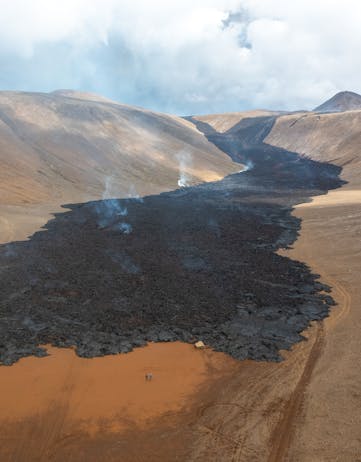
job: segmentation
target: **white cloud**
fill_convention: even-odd
[[[361,41],[361,3],[357,0],[177,0],[170,1],[150,0],[71,0],[0,0],[0,84],[2,88],[47,91],[57,88],[72,88],[98,92],[125,102],[181,113],[211,112],[261,107],[286,109],[311,108],[337,91],[347,89],[361,92],[359,45]]]

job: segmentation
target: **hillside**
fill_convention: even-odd
[[[218,132],[223,133],[230,130],[243,120],[259,118],[275,115],[273,128],[265,139],[265,143],[307,156],[315,160],[323,162],[329,162],[342,167],[342,178],[351,183],[343,188],[357,188],[361,183],[361,157],[360,153],[361,139],[361,110],[330,113],[299,112],[279,115],[275,113],[263,111],[248,111],[237,113],[218,114],[203,116],[196,116],[192,119],[208,124]]]
[[[264,110],[249,110],[251,111],[238,112],[204,115],[199,116],[195,116],[192,118],[201,122],[209,124],[213,128],[220,133],[224,133],[230,129],[242,120],[249,118],[262,117],[266,116],[270,116],[280,114],[276,112]]]
[[[265,141],[269,144],[303,154],[319,161],[328,162],[343,167],[342,178],[351,183],[345,188],[353,188],[361,186],[361,157],[360,153],[361,137],[361,111],[348,111],[348,112],[328,114],[316,114],[312,113],[287,115],[278,118],[271,132]]]
[[[0,92],[0,190],[1,204],[15,205],[54,202],[58,204],[84,201],[106,197],[118,197],[150,194],[177,188],[181,176],[183,183],[191,184],[223,178],[227,174],[239,171],[240,167],[206,140],[193,126],[182,119],[111,102],[95,95],[65,91],[60,91],[49,94],[8,92]]]
[[[335,95],[324,103],[313,110],[316,112],[340,112],[361,109],[361,95],[353,92],[346,91],[340,92]]]

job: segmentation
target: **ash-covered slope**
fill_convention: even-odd
[[[348,91],[344,91],[338,93],[324,103],[314,109],[314,112],[340,112],[353,110],[357,110],[361,109],[361,95],[353,92]]]
[[[38,93],[0,92],[0,204],[62,203],[101,199],[105,193],[106,197],[119,197],[149,194],[177,188],[181,174],[188,184],[217,180],[240,169],[239,165],[234,164],[190,124],[179,118],[115,103],[98,96],[64,90],[48,94]]]

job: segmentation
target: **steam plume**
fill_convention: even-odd
[[[192,158],[190,154],[188,152],[184,151],[180,151],[176,156],[178,160],[179,164],[179,171],[178,186],[181,188],[189,186],[191,179],[191,177],[188,172],[192,165]]]
[[[98,215],[98,227],[103,228],[110,227],[119,231],[125,234],[128,234],[133,230],[130,224],[123,221],[120,217],[125,217],[128,215],[128,211],[126,207],[122,205],[121,200],[114,198],[114,193],[113,178],[110,176],[106,176],[104,191],[102,197],[104,199],[96,204],[96,211]]]

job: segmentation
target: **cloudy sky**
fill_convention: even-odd
[[[51,91],[55,89],[75,89],[99,93],[118,101],[163,111],[185,114],[231,111],[255,108],[289,109],[312,108],[338,91],[346,89],[361,92],[361,0],[107,0],[0,0],[0,89],[36,91]]]

